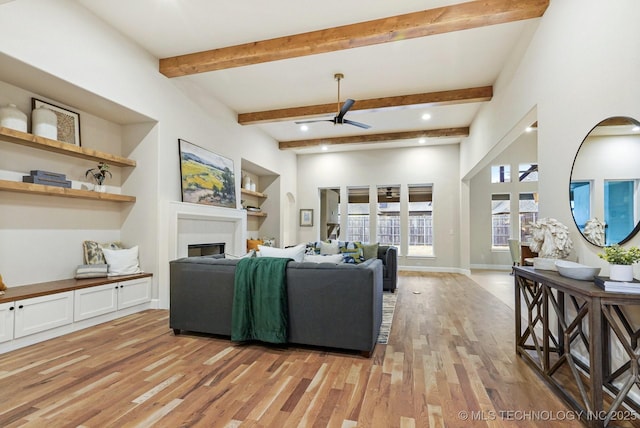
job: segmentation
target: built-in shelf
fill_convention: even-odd
[[[247,195],[253,196],[261,198],[267,198],[267,196],[266,194],[241,188],[241,193]]]
[[[123,157],[91,149],[83,148],[72,144],[37,136],[31,134],[8,128],[0,127],[0,141],[2,141],[69,156],[84,159],[100,162],[105,162],[111,166],[128,167],[136,167],[136,161]]]
[[[132,280],[149,277],[153,277],[151,273],[136,274],[97,278],[77,279],[65,279],[39,283],[20,285],[22,286],[9,287],[6,291],[4,295],[0,295],[0,303],[3,303],[20,300],[70,291],[112,283]]]
[[[247,216],[262,217],[267,217],[267,213],[263,212],[249,211],[247,209]]]
[[[117,202],[135,202],[136,198],[133,196],[118,194],[97,192],[93,191],[74,189],[36,184],[4,180],[0,180],[0,191],[5,191],[43,195],[83,199],[108,201]]]

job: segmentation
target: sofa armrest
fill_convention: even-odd
[[[378,258],[382,260],[385,267],[384,272],[384,290],[394,291],[396,289],[397,281],[397,247],[393,246],[384,246],[380,245],[378,249]]]

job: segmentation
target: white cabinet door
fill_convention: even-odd
[[[75,290],[75,297],[74,320],[79,321],[114,312],[117,310],[118,294],[118,290],[119,284],[106,284],[98,286]]]
[[[118,294],[118,309],[123,309],[142,304],[147,303],[151,301],[151,282],[150,278],[140,278],[142,279],[133,280],[119,283]]]
[[[73,303],[74,291],[68,291],[66,292],[20,300],[16,302],[15,317],[15,332],[14,337],[18,338],[73,323]]]
[[[14,324],[15,302],[8,302],[0,304],[0,343],[8,341],[13,339],[14,329]]]

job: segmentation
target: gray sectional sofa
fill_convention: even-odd
[[[288,342],[292,343],[360,351],[368,356],[374,350],[382,318],[383,262],[379,259],[372,259],[357,265],[348,264],[289,262],[286,271],[289,320],[288,325]],[[177,335],[183,330],[227,336],[231,335],[232,308],[235,270],[238,260],[205,256],[178,259],[170,262],[170,326]]]
[[[394,246],[387,246],[379,245],[377,258],[383,261],[383,290],[388,291],[395,292],[397,285],[397,248]]]

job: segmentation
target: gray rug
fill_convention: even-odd
[[[382,344],[387,344],[391,327],[397,299],[397,294],[389,292],[383,292],[383,310],[382,321],[380,331],[377,339],[377,343]]]

